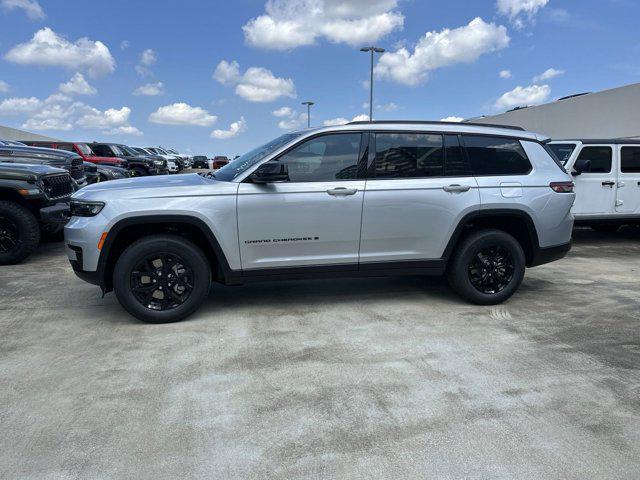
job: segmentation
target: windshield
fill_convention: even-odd
[[[563,165],[565,165],[571,156],[576,147],[576,144],[548,144],[548,146]]]
[[[139,154],[136,152],[131,148],[127,146],[123,145],[119,145],[119,147],[126,155],[131,156],[135,156]]]
[[[145,149],[138,147],[133,147],[133,150],[138,153],[144,155],[149,155],[149,151],[148,153]]]
[[[224,181],[231,181],[259,162],[273,152],[301,135],[300,133],[289,133],[281,136],[235,159],[215,172],[215,178]]]
[[[76,146],[80,152],[84,155],[88,155],[90,156],[95,155],[95,154],[87,144],[76,144]]]

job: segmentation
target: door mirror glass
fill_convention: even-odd
[[[573,175],[579,175],[583,173],[584,172],[590,172],[591,170],[591,160],[585,159],[580,159],[575,162],[573,169],[574,170]]]
[[[277,162],[269,162],[259,167],[250,177],[251,182],[255,184],[262,184],[284,182],[289,181],[288,165]]]

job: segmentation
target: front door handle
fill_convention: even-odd
[[[337,187],[332,189],[327,190],[327,194],[334,196],[346,196],[353,195],[358,192],[356,188]]]
[[[613,187],[615,184],[615,182],[611,181],[603,181],[602,184],[602,186]]]
[[[442,187],[445,192],[456,193],[460,193],[469,191],[471,187],[467,185],[452,184],[447,186]]]

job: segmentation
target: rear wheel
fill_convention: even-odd
[[[211,270],[208,260],[201,250],[191,242],[180,237],[169,235],[153,235],[139,240],[131,245],[122,253],[115,266],[113,281],[116,296],[125,310],[140,320],[153,323],[164,323],[182,320],[195,311],[206,298],[209,292],[211,280]]]
[[[461,297],[473,303],[486,305],[497,304],[507,300],[517,290],[523,279],[526,263],[524,253],[521,246],[515,238],[505,232],[498,230],[483,230],[471,234],[458,245],[456,252],[450,262],[447,273],[448,279],[451,286]]]
[[[591,227],[594,231],[604,233],[613,233],[617,232],[620,228],[620,225],[610,224],[603,224],[599,225],[592,225]]]
[[[4,201],[0,201],[0,265],[17,264],[26,258],[34,252],[38,245],[40,240],[40,230],[38,221],[31,211],[20,205],[12,202]]]

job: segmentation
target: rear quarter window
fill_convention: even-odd
[[[463,135],[463,140],[469,159],[470,167],[474,175],[479,176],[493,176],[526,175],[531,171],[532,167],[530,162],[519,140],[515,138],[474,135]]]

